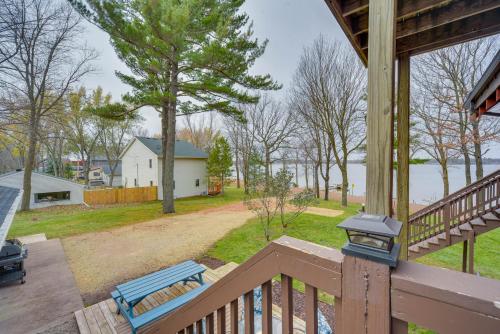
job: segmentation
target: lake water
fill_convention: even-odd
[[[410,165],[410,202],[421,204],[429,204],[443,197],[443,186],[440,166],[436,164],[425,164],[421,165]],[[366,168],[365,164],[353,163],[348,165],[348,173],[350,188],[349,194],[364,196],[366,189],[365,185],[366,179]],[[450,193],[459,189],[465,186],[465,167],[462,165],[453,165],[448,168],[449,173]],[[337,167],[331,168],[330,185],[341,183],[341,175]],[[300,164],[298,176],[299,186],[304,187],[306,183],[304,169]],[[484,165],[484,176],[500,169],[500,165]],[[273,171],[277,171],[283,167],[281,163],[273,164]],[[290,164],[286,166],[290,172],[295,173],[295,165]],[[475,180],[475,164],[471,168],[472,179]],[[309,176],[310,187],[312,185],[312,172],[310,169]],[[396,176],[394,172],[394,187],[396,187]],[[323,183],[320,176],[320,186],[323,187]]]

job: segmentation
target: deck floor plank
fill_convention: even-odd
[[[113,334],[114,328],[112,331],[111,326],[106,320],[106,319],[102,313],[101,309],[98,304],[95,304],[91,306],[90,307],[94,315],[98,325],[102,334]]]
[[[86,317],[85,316],[83,310],[79,310],[75,312],[75,316],[80,333],[81,334],[91,334],[91,332],[87,323]]]

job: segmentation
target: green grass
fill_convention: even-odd
[[[16,237],[41,233],[45,233],[48,238],[61,238],[89,232],[95,232],[150,220],[166,216],[162,213],[160,201],[90,208],[84,208],[80,206],[54,207],[18,213],[10,230],[9,237]],[[243,190],[234,188],[226,188],[225,194],[214,197],[194,197],[175,200],[176,215],[183,214],[220,206],[242,200],[243,196]]]
[[[335,227],[346,218],[355,214],[360,206],[352,204],[346,209],[336,202],[329,202],[321,201],[317,206],[327,208],[345,210],[344,214],[335,218],[306,214],[302,215],[287,228],[286,233],[282,229],[279,221],[273,222],[272,231],[272,238],[275,239],[285,234],[289,236],[340,249],[346,243],[346,236],[343,230]],[[229,233],[209,250],[208,255],[227,262],[232,261],[238,263],[242,263],[268,244],[264,237],[263,229],[258,220],[254,218],[249,220],[245,225]],[[477,238],[475,253],[475,270],[484,276],[500,280],[500,232],[500,228],[482,235]],[[458,244],[421,258],[417,261],[425,264],[457,270],[461,270],[462,246]],[[409,333],[416,334],[428,334],[435,333],[411,324]],[[322,293],[319,297],[322,301],[332,302],[334,298]],[[294,288],[302,292],[304,288],[302,283],[294,281]]]
[[[346,208],[342,208],[338,203],[331,201],[328,202],[322,201],[317,206],[325,208],[345,210],[343,215],[336,217],[326,217],[304,213],[291,223],[284,232],[278,219],[271,224],[271,235],[273,240],[285,234],[295,238],[306,240],[330,247],[339,248],[346,242],[345,231],[336,228],[336,225],[348,217],[354,215],[360,207],[359,205],[350,205]],[[264,247],[267,243],[264,236],[263,228],[257,218],[252,218],[243,226],[229,233],[215,244],[213,248],[209,250],[208,255],[222,260],[228,262],[242,263]]]

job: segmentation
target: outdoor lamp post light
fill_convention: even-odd
[[[402,223],[388,216],[374,215],[361,213],[347,219],[336,227],[338,227],[346,230],[348,238],[348,242],[342,249],[343,254],[359,257],[386,264],[392,267],[396,267],[401,245],[394,243],[394,238],[399,236],[402,227]]]

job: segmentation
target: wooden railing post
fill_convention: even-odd
[[[390,299],[390,269],[388,265],[379,263],[364,259],[346,255],[342,265],[342,302],[341,311],[342,327],[339,333],[336,328],[335,334],[364,333],[371,334],[389,334],[391,326]]]
[[[443,220],[445,228],[446,237],[446,241],[448,245],[451,245],[450,223],[451,217],[451,207],[450,202],[447,202],[444,207],[443,210]]]

